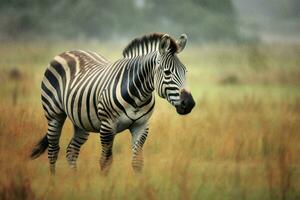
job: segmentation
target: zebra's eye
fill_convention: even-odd
[[[164,72],[167,76],[170,75],[171,75],[171,71],[168,69],[166,70],[164,70]]]

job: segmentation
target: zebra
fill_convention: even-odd
[[[39,157],[48,147],[48,156],[51,174],[55,174],[55,166],[60,148],[59,140],[65,119],[69,118],[73,124],[74,134],[66,150],[66,156],[68,163],[72,169],[77,169],[76,161],[81,147],[87,140],[90,132],[100,132],[100,140],[102,148],[100,160],[100,168],[102,172],[107,172],[112,162],[113,154],[112,149],[115,135],[127,129],[131,131],[132,141],[132,167],[135,172],[141,172],[143,167],[143,146],[147,137],[149,128],[149,119],[152,115],[155,101],[154,89],[158,95],[166,100],[175,107],[178,114],[183,115],[190,113],[195,106],[195,102],[191,94],[186,88],[186,68],[176,56],[185,48],[187,41],[187,34],[182,34],[177,41],[167,34],[159,33],[150,33],[132,40],[123,51],[123,58],[111,63],[98,53],[80,50],[64,52],[54,57],[45,71],[41,86],[41,100],[48,126],[46,134],[34,147],[31,154],[32,159]]]

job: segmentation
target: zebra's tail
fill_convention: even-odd
[[[48,142],[47,135],[45,135],[33,149],[31,154],[30,157],[31,159],[35,159],[39,157],[40,155],[44,153],[47,148],[49,144]]]

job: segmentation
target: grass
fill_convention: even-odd
[[[112,54],[107,44],[103,46],[99,43],[82,43],[78,42],[47,44],[47,42],[4,43],[0,48],[2,58],[0,62],[0,93],[1,97],[0,108],[0,175],[0,199],[300,199],[300,134],[300,89],[299,46],[276,45],[236,46],[211,45],[189,48],[179,56],[189,69],[189,84],[197,103],[196,109],[189,115],[184,117],[176,115],[175,110],[166,101],[158,99],[154,115],[151,120],[150,132],[144,148],[145,167],[143,173],[139,175],[134,174],[131,167],[130,135],[128,131],[117,135],[114,147],[114,160],[110,173],[106,176],[101,175],[98,163],[101,148],[98,134],[91,134],[89,139],[82,149],[78,162],[78,172],[74,173],[69,169],[65,156],[65,150],[72,135],[72,129],[69,120],[64,127],[61,140],[61,149],[57,165],[57,174],[52,178],[49,173],[47,156],[44,155],[37,160],[29,160],[28,156],[33,146],[46,132],[46,124],[40,104],[39,88],[45,66],[52,57],[62,51],[69,49],[87,49],[96,50],[112,60],[121,56],[121,48],[117,46]],[[10,71],[15,68],[20,71],[21,76],[17,79],[10,77]],[[234,81],[223,81],[233,79]]]

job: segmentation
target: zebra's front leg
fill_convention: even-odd
[[[143,146],[147,137],[148,132],[149,128],[148,129],[148,124],[144,124],[140,125],[134,126],[129,130],[131,131],[132,139],[132,150],[133,154],[132,163],[133,170],[137,173],[141,172],[143,168]]]
[[[113,157],[112,149],[115,135],[111,128],[102,125],[100,129],[100,137],[102,149],[101,153],[100,164],[101,171],[105,173],[103,174],[107,174],[112,163]]]
[[[69,164],[72,169],[76,170],[77,168],[76,162],[80,151],[81,146],[85,143],[88,138],[89,134],[89,133],[84,130],[81,129],[76,126],[74,126],[74,135],[69,144],[67,148],[66,157]]]

